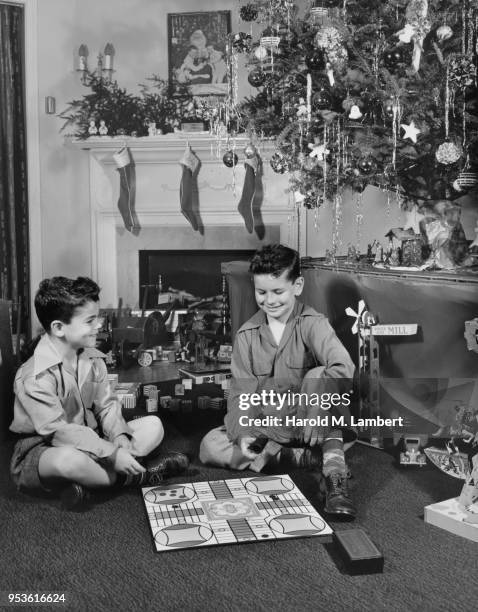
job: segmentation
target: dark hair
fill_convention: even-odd
[[[300,267],[300,257],[298,252],[281,244],[267,245],[256,251],[250,262],[249,270],[253,275],[264,274],[270,274],[276,277],[280,276],[286,269],[288,272],[286,278],[293,283],[301,274]]]
[[[35,309],[39,320],[46,332],[50,331],[51,323],[57,319],[68,324],[75,312],[75,309],[84,305],[89,301],[98,302],[100,289],[96,283],[87,277],[80,277],[73,279],[60,276],[41,281],[40,285],[35,297]]]

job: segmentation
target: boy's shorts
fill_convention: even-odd
[[[43,484],[40,479],[38,468],[40,458],[44,451],[52,447],[46,443],[42,437],[34,435],[20,438],[16,443],[14,448],[10,465],[10,471],[12,479],[18,489],[41,492],[50,491]]]

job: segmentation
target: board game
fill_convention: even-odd
[[[288,475],[269,476],[222,480],[142,488],[143,498],[156,552],[163,552],[195,547],[233,544],[304,537],[318,537],[323,542],[331,542],[333,531],[296,486]]]

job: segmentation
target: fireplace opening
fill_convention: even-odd
[[[206,298],[221,294],[222,288],[221,263],[233,261],[248,261],[256,250],[139,250],[139,305],[148,309],[157,308],[159,292],[166,292],[171,288],[177,291],[185,291],[199,298]]]

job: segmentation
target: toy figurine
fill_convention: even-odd
[[[388,261],[389,266],[399,266],[400,264],[399,248],[397,246],[393,246],[390,253]]]
[[[307,107],[305,103],[305,99],[301,97],[299,100],[299,102],[296,114],[299,119],[304,118],[307,116],[308,110],[307,112]]]
[[[99,129],[98,131],[100,135],[107,135],[108,131],[108,129],[106,125],[104,120],[100,120],[100,124]]]
[[[98,133],[98,129],[97,128],[94,120],[90,120],[89,124],[88,133],[91,135],[95,135]]]
[[[151,138],[152,137],[157,135],[157,131],[156,124],[155,122],[149,122],[148,125],[148,134]]]
[[[383,263],[383,246],[379,243],[377,243],[376,246],[375,256],[374,261],[376,264],[379,263]]]

